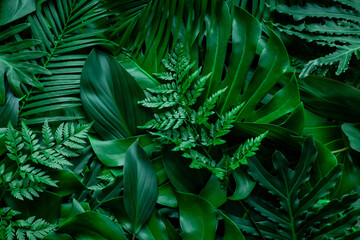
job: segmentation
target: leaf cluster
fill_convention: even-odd
[[[249,161],[249,174],[266,190],[275,197],[272,199],[264,199],[257,196],[251,196],[245,200],[250,206],[260,214],[260,219],[257,221],[260,234],[268,239],[322,239],[326,237],[330,239],[338,239],[343,236],[346,232],[351,233],[353,225],[357,223],[358,215],[360,210],[354,207],[356,202],[359,198],[359,194],[354,192],[343,196],[341,199],[326,199],[326,197],[332,190],[335,186],[341,174],[342,168],[340,164],[335,166],[328,174],[318,181],[312,184],[311,188],[304,191],[301,189],[306,188],[310,177],[310,172],[318,153],[313,138],[309,137],[303,142],[301,157],[294,170],[290,168],[287,159],[279,152],[273,153],[273,163],[276,175],[271,174],[254,156]],[[244,231],[260,236],[256,229],[244,229]]]
[[[279,4],[275,6],[275,10],[280,13],[292,16],[294,20],[294,24],[286,24],[276,23],[275,26],[282,32],[287,34],[296,36],[308,42],[313,42],[321,46],[329,47],[330,51],[324,56],[312,60],[305,64],[299,77],[305,77],[312,73],[318,68],[334,65],[337,66],[336,75],[339,75],[347,70],[351,59],[355,56],[359,60],[359,50],[360,46],[359,35],[359,14],[360,8],[357,1],[352,0],[346,1],[340,1],[334,0],[330,6],[325,6],[315,3],[307,3],[303,6],[296,5],[290,6]]]
[[[8,240],[15,240],[13,239],[23,240],[27,239],[31,240],[42,239],[47,235],[55,230],[56,225],[51,224],[42,219],[37,219],[33,216],[26,219],[14,219],[21,213],[8,207],[0,208],[0,235],[1,239]]]
[[[266,133],[265,133],[254,139],[249,140],[245,143],[239,146],[233,157],[224,157],[222,164],[229,167],[224,168],[217,166],[218,161],[211,156],[211,149],[217,146],[225,145],[226,141],[222,138],[228,134],[244,104],[239,105],[234,107],[229,111],[219,116],[215,110],[219,99],[224,92],[226,92],[226,88],[221,89],[214,93],[201,104],[197,101],[205,89],[204,87],[211,74],[204,76],[200,76],[201,68],[191,72],[196,62],[190,62],[190,57],[184,50],[183,44],[179,43],[172,54],[168,58],[163,60],[163,64],[167,72],[153,74],[164,83],[155,88],[147,89],[148,96],[138,103],[147,108],[159,109],[162,112],[154,114],[154,118],[146,123],[142,128],[157,130],[149,132],[157,137],[161,144],[168,144],[175,145],[172,150],[175,151],[181,151],[183,156],[192,160],[190,167],[197,169],[204,168],[215,174],[218,178],[223,179],[232,171],[239,167],[240,163],[246,163],[246,158],[250,156],[254,155]]]
[[[32,130],[22,121],[21,130],[17,130],[9,123],[5,137],[6,137],[5,145],[8,151],[7,156],[9,161],[2,161],[0,167],[1,178],[0,183],[11,192],[11,195],[20,200],[28,199],[32,200],[35,197],[39,197],[39,193],[44,191],[48,187],[57,187],[57,180],[52,179],[47,173],[48,169],[63,169],[72,164],[69,160],[70,157],[75,157],[79,156],[79,152],[84,146],[91,124],[83,125],[76,125],[72,123],[62,123],[56,130],[55,134],[53,134],[47,122],[44,123],[42,130],[42,140],[40,140]]]

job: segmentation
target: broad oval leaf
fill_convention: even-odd
[[[158,195],[157,182],[156,174],[146,153],[140,145],[138,140],[130,146],[126,153],[124,168],[124,203],[126,211],[133,224],[133,234],[137,233],[145,222],[148,220],[152,213],[156,203]]]
[[[86,61],[82,72],[81,81],[81,99],[86,113],[90,120],[95,121],[94,128],[99,135],[105,140],[126,138],[141,133],[136,126],[141,126],[150,119],[149,113],[138,105],[138,101],[143,100],[145,96],[142,89],[134,79],[121,65],[115,58],[107,54],[97,50],[93,50],[90,54]]]
[[[178,192],[177,197],[179,204],[180,222],[181,228],[183,232],[183,240],[208,240],[215,239],[215,235],[218,221],[215,214],[215,209],[208,201],[201,197],[197,195],[186,193],[182,193]]]

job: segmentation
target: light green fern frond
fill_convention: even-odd
[[[213,159],[212,154],[213,148],[226,142],[222,137],[229,133],[236,119],[244,104],[236,106],[228,112],[220,116],[216,114],[215,109],[220,97],[227,89],[226,87],[219,90],[206,99],[203,104],[198,103],[197,101],[204,91],[204,87],[211,74],[211,73],[201,77],[201,67],[193,71],[194,63],[190,63],[190,56],[184,50],[182,44],[178,44],[173,52],[163,63],[168,72],[154,75],[165,82],[153,89],[148,89],[148,94],[146,98],[138,103],[145,107],[160,109],[159,113],[154,114],[154,118],[141,127],[149,129],[151,134],[157,137],[156,140],[163,144],[167,144],[172,146],[172,150],[182,152],[182,156],[192,160],[190,167],[198,169],[205,168],[222,180],[227,176],[229,170],[216,166],[220,159]],[[255,147],[251,150],[255,151]]]
[[[61,124],[57,129],[54,136],[46,120],[43,126],[42,131],[42,142],[36,135],[23,121],[21,125],[21,130],[17,130],[9,123],[6,135],[6,146],[8,150],[7,156],[11,160],[16,162],[17,169],[9,168],[5,163],[0,166],[1,179],[0,183],[4,184],[4,187],[10,191],[11,195],[20,200],[28,199],[32,200],[35,197],[39,197],[39,193],[44,191],[48,187],[57,187],[57,180],[52,179],[46,172],[47,168],[62,169],[67,166],[72,165],[68,158],[78,156],[80,152],[84,147],[91,124],[82,125],[71,123]]]
[[[242,164],[246,165],[247,163],[247,158],[248,158],[255,155],[255,152],[260,148],[258,148],[261,144],[262,141],[266,136],[268,132],[267,130],[265,133],[261,134],[255,138],[251,138],[246,141],[238,147],[232,158],[228,158],[228,162],[226,163],[231,170],[232,171],[239,167],[241,163]]]

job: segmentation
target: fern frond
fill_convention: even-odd
[[[240,105],[235,107],[231,110],[220,117],[216,122],[216,123],[211,125],[210,131],[210,135],[213,139],[213,145],[219,145],[225,143],[225,141],[220,139],[220,137],[224,136],[230,132],[230,130],[233,126],[232,124],[236,121],[238,114],[244,105],[244,103]]]
[[[19,239],[21,239],[20,236],[25,236],[25,234],[28,239],[34,239],[32,240],[41,239],[56,229],[56,225],[51,224],[42,219],[37,219],[33,216],[23,220],[17,220],[15,223],[17,229],[16,233]]]
[[[17,161],[15,162],[21,163],[24,161],[24,157],[22,157],[22,153],[20,152],[23,148],[25,144],[22,141],[22,139],[19,133],[13,127],[9,121],[6,134],[5,136],[7,140],[6,142],[5,140],[7,150],[8,150],[7,156],[12,160]]]
[[[33,182],[28,179],[24,179],[19,180],[14,180],[9,183],[9,188],[11,191],[11,195],[20,200],[24,200],[25,198],[33,201],[33,197],[39,197],[39,193],[44,191],[45,190],[45,186],[39,182]]]
[[[187,111],[180,107],[177,108],[179,109],[159,114],[154,114],[154,119],[153,119],[149,121],[143,126],[140,127],[143,128],[154,129],[161,130],[167,130],[171,128],[173,129],[177,129],[178,128],[186,121],[187,117]]]
[[[177,87],[175,83],[173,81],[172,83],[162,84],[158,86],[155,88],[147,88],[146,90],[151,93],[154,94],[169,94],[174,92],[177,91]]]
[[[195,150],[191,149],[189,152],[185,152],[182,156],[192,159],[192,161],[189,167],[192,168],[199,169],[203,168],[207,169],[217,177],[222,180],[224,180],[223,179],[225,175],[225,170],[220,168],[217,168],[216,166],[216,162],[212,160],[211,160],[199,152]]]
[[[184,50],[182,44],[177,44],[173,53],[169,55],[167,60],[162,60],[163,64],[168,71],[167,73],[153,74],[161,80],[171,81],[171,83],[167,82],[153,89],[149,89],[148,97],[138,103],[146,107],[159,109],[176,106],[176,109],[164,111],[158,114],[154,114],[154,118],[141,127],[153,130],[149,133],[156,136],[155,140],[159,141],[162,144],[168,144],[173,146],[172,150],[183,152],[184,157],[192,159],[191,168],[206,168],[223,181],[228,169],[216,168],[216,161],[211,156],[211,147],[223,144],[226,142],[222,137],[230,132],[230,130],[244,104],[235,107],[231,110],[220,117],[214,116],[211,120],[217,119],[215,123],[210,123],[210,116],[215,115],[215,107],[221,96],[227,89],[227,87],[219,90],[206,99],[205,102],[196,109],[193,107],[205,89],[204,87],[211,74],[200,76],[202,69],[199,68],[191,73],[194,63],[190,63],[190,56]],[[250,150],[256,151],[255,147]],[[175,95],[176,93],[176,97],[170,98]]]
[[[24,179],[28,179],[33,182],[39,182],[50,186],[57,187],[57,181],[51,179],[50,176],[46,175],[46,172],[42,171],[41,170],[27,164],[20,167],[20,173],[19,175]]]
[[[261,144],[262,140],[265,138],[268,133],[268,131],[264,132],[266,133],[261,134],[255,138],[251,138],[245,141],[245,143],[241,144],[237,149],[234,154],[232,158],[228,158],[228,163],[225,163],[232,171],[239,167],[241,163],[242,164],[246,165],[247,163],[247,158],[248,158],[255,155],[256,154],[255,152],[260,148],[258,148]]]
[[[211,74],[210,72],[208,75],[203,76],[198,80],[195,83],[193,89],[192,88],[189,94],[189,92],[185,92],[188,103],[188,106],[191,106],[195,104],[197,100],[205,89],[204,87],[208,79],[210,78]]]
[[[39,140],[38,139],[34,139],[36,138],[36,134],[34,134],[32,130],[26,126],[24,122],[22,122],[22,137],[25,143],[32,153],[36,151],[40,148],[40,145],[38,144]]]
[[[171,81],[175,80],[176,75],[174,73],[170,72],[165,72],[163,73],[154,73],[153,75],[159,79],[162,80],[167,81]],[[165,67],[165,64],[164,65]]]
[[[46,119],[43,125],[42,130],[43,141],[45,145],[49,148],[55,145],[54,141],[55,139],[52,132],[51,128],[50,128],[47,120]]]
[[[143,100],[138,103],[142,105],[142,106],[150,108],[159,108],[159,109],[171,107],[175,106],[179,104],[179,96],[175,91],[174,93],[166,95],[160,95],[156,97],[157,96],[150,96]]]

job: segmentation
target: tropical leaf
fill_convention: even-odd
[[[217,221],[215,213],[215,208],[206,200],[199,196],[193,194],[185,193],[178,192],[176,195],[179,203],[180,224],[183,232],[183,239],[186,240],[195,239],[193,240],[214,239],[215,237]]]
[[[360,21],[358,14],[358,4],[353,1],[335,1],[336,3],[332,3],[328,6],[322,6],[318,4],[308,3],[304,6],[295,5],[290,7],[285,5],[279,4],[274,7],[277,12],[292,16],[296,25],[288,24],[275,24],[280,31],[286,34],[298,37],[308,42],[314,42],[319,45],[324,46],[329,46],[336,51],[326,53],[327,55],[311,60],[305,64],[299,78],[304,78],[323,66],[337,65],[336,75],[339,75],[348,69],[350,61],[353,56],[357,56],[360,48],[360,42],[359,37],[360,29],[357,23]],[[304,20],[298,25],[298,20]]]
[[[38,78],[44,88],[41,90],[32,89],[24,99],[20,112],[21,117],[27,119],[27,124],[35,124],[43,122],[47,118],[49,122],[74,120],[85,118],[81,108],[81,101],[79,96],[80,90],[80,80],[83,65],[92,46],[111,46],[114,44],[101,37],[104,30],[89,29],[88,26],[93,23],[106,16],[106,10],[100,9],[100,2],[96,0],[86,1],[77,0],[73,1],[62,0],[60,1],[49,1],[43,4],[41,8],[28,17],[34,37],[41,40],[39,49],[48,53],[41,61],[41,65],[47,68],[51,75],[50,77],[41,75]]]
[[[6,0],[1,0],[0,3],[0,26],[10,23],[14,21],[27,15],[36,10],[36,1],[34,0],[25,1],[19,0],[8,1]]]
[[[42,74],[51,75],[51,72],[45,68],[36,64],[30,62],[30,60],[40,59],[46,55],[46,52],[40,51],[31,51],[32,48],[41,43],[41,41],[36,39],[22,39],[19,34],[28,29],[31,25],[28,23],[22,23],[8,28],[0,33],[0,42],[2,45],[0,48],[0,105],[4,105],[6,92],[5,91],[5,79],[7,80],[12,90],[16,95],[18,97],[22,97],[24,93],[21,84],[27,84],[34,87],[43,88],[42,84],[36,79],[35,74]]]
[[[137,141],[132,144],[126,153],[124,169],[124,201],[125,209],[132,223],[132,230],[133,234],[136,234],[151,215],[155,206],[158,194],[156,175],[149,158],[141,147]]]
[[[328,195],[334,187],[341,173],[342,167],[339,165],[335,166],[328,174],[318,181],[314,183],[312,188],[305,193],[301,193],[301,189],[309,178],[309,174],[317,154],[317,150],[313,139],[309,136],[304,142],[300,159],[295,169],[291,169],[287,160],[280,152],[275,152],[273,156],[273,164],[277,175],[273,176],[256,158],[252,158],[249,162],[249,174],[265,189],[274,197],[273,201],[269,199],[265,200],[255,196],[249,197],[246,201],[253,209],[260,213],[262,217],[258,224],[261,234],[269,239],[307,239],[310,237],[313,239],[321,239],[324,237],[333,238],[340,237],[356,223],[357,219],[356,213],[360,211],[351,207],[359,197],[357,193],[346,195],[341,200],[336,199],[330,200],[327,204],[319,205],[319,201]],[[244,228],[243,231],[252,232]],[[331,226],[337,226],[334,230]],[[271,229],[267,226],[273,226]]]
[[[100,51],[94,50],[87,59],[85,64],[81,79],[81,99],[86,113],[90,120],[95,120],[94,128],[101,137],[106,140],[117,139],[122,139],[142,133],[137,127],[143,125],[150,117],[149,113],[136,103],[146,97],[143,91],[134,79],[121,65],[121,64],[112,57]]]
[[[117,224],[112,221],[106,216],[102,214],[96,212],[90,211],[85,211],[87,212],[80,213],[68,219],[60,225],[57,232],[61,233],[65,233],[69,234],[74,237],[87,237],[85,238],[104,240],[106,239],[111,240],[125,240],[127,239],[121,227]]]
[[[0,122],[0,127],[6,127],[9,122],[9,120],[12,124],[17,125],[18,118],[19,104],[19,100],[13,93],[10,89],[9,85],[7,84],[6,83],[7,88],[6,90],[5,105],[3,106],[0,105],[0,117],[1,115]]]

